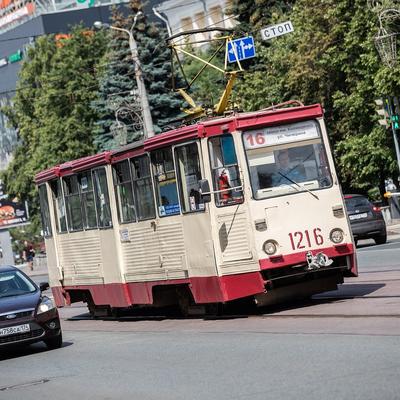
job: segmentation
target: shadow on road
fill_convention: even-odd
[[[153,321],[176,320],[191,320],[195,319],[212,320],[221,320],[245,318],[252,316],[267,314],[273,314],[278,312],[303,308],[325,303],[332,303],[346,299],[361,298],[366,297],[386,286],[384,283],[362,283],[358,284],[347,284],[339,285],[338,290],[322,293],[307,299],[300,299],[279,304],[262,307],[257,307],[254,303],[247,299],[226,304],[213,313],[206,313],[204,309],[196,314],[186,316],[182,315],[177,307],[151,308],[122,309],[110,316],[93,317],[87,312],[80,309],[77,314],[65,318],[66,321],[73,322],[88,320],[99,321],[134,322]],[[381,297],[377,295],[375,297]]]
[[[45,344],[41,342],[29,345],[22,346],[20,345],[12,346],[5,348],[0,348],[0,361],[8,360],[21,357],[29,356],[46,352],[50,352],[59,351],[66,347],[73,345],[73,343],[71,342],[64,341],[61,349],[52,350],[48,350]]]
[[[339,285],[338,290],[326,292],[313,296],[314,299],[329,298],[336,298],[340,299],[345,298],[350,298],[361,297],[366,296],[381,289],[386,286],[384,283],[368,283],[352,284],[347,284]]]

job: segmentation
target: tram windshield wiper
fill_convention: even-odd
[[[319,198],[316,194],[312,193],[309,189],[305,187],[300,185],[295,181],[284,174],[278,171],[278,174],[289,181],[294,184],[298,187],[305,190],[306,191],[311,195],[318,200],[319,200]],[[299,188],[294,187],[298,192],[302,191],[298,189]]]

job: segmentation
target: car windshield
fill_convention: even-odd
[[[20,271],[8,271],[4,272],[0,272],[0,298],[15,296],[31,293],[35,292],[37,289],[32,282],[25,277]]]
[[[346,197],[345,200],[346,207],[349,212],[355,211],[358,208],[363,207],[367,207],[371,206],[367,198],[360,196],[356,196],[354,197]]]
[[[250,175],[253,192],[256,199],[261,199],[296,192],[313,190],[331,186],[332,180],[325,151],[322,142],[318,125],[316,121],[306,121],[300,123],[290,124],[244,132],[243,138],[250,171]]]

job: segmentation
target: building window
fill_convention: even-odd
[[[209,9],[209,13],[213,26],[220,27],[224,27],[224,24],[223,19],[224,19],[222,10],[221,6],[217,6]]]
[[[191,17],[181,18],[181,31],[185,31],[192,30],[193,28],[193,24],[192,19]]]
[[[201,29],[206,27],[206,21],[205,14],[206,13],[203,12],[195,14],[195,17],[193,22],[197,27],[197,28]]]

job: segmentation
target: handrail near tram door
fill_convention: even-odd
[[[230,191],[243,191],[243,186],[238,186],[234,187],[228,188],[225,189],[212,191],[206,192],[201,192],[201,195],[206,195],[220,193]]]

